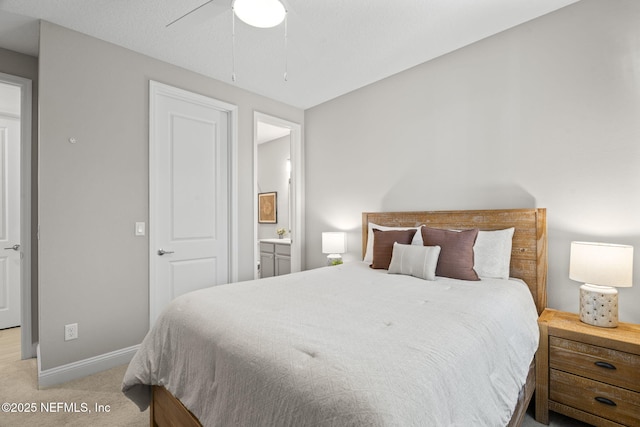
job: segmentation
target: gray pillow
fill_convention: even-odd
[[[398,274],[409,275],[427,280],[435,280],[435,272],[441,248],[438,246],[425,246],[407,245],[394,243],[391,261],[389,266],[388,273],[393,274]]]

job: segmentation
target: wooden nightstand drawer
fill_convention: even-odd
[[[638,426],[640,422],[640,393],[638,393],[553,369],[550,370],[550,400],[584,411],[597,416],[629,426]]]
[[[538,321],[540,332],[540,344],[536,357],[536,420],[548,424],[549,420],[548,413],[550,409],[598,427],[640,427],[640,325],[620,322],[617,328],[600,328],[580,322],[579,315],[545,308]]]
[[[549,363],[551,368],[564,371],[638,392],[640,392],[640,356],[615,350],[551,336],[549,340]]]

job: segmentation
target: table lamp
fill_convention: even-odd
[[[570,279],[585,283],[580,288],[580,320],[588,324],[601,327],[616,327],[618,323],[618,292],[615,287],[632,287],[633,251],[633,246],[587,242],[572,242],[570,257]]]
[[[322,232],[322,253],[329,254],[327,257],[327,265],[333,265],[342,264],[341,254],[346,252],[346,232]]]

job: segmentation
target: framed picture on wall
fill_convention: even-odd
[[[258,193],[258,206],[259,210],[258,215],[258,222],[261,223],[273,224],[277,223],[277,192],[270,192],[266,193]]]

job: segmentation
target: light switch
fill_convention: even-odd
[[[145,222],[136,222],[135,225],[135,235],[138,236],[144,236],[145,234]]]

